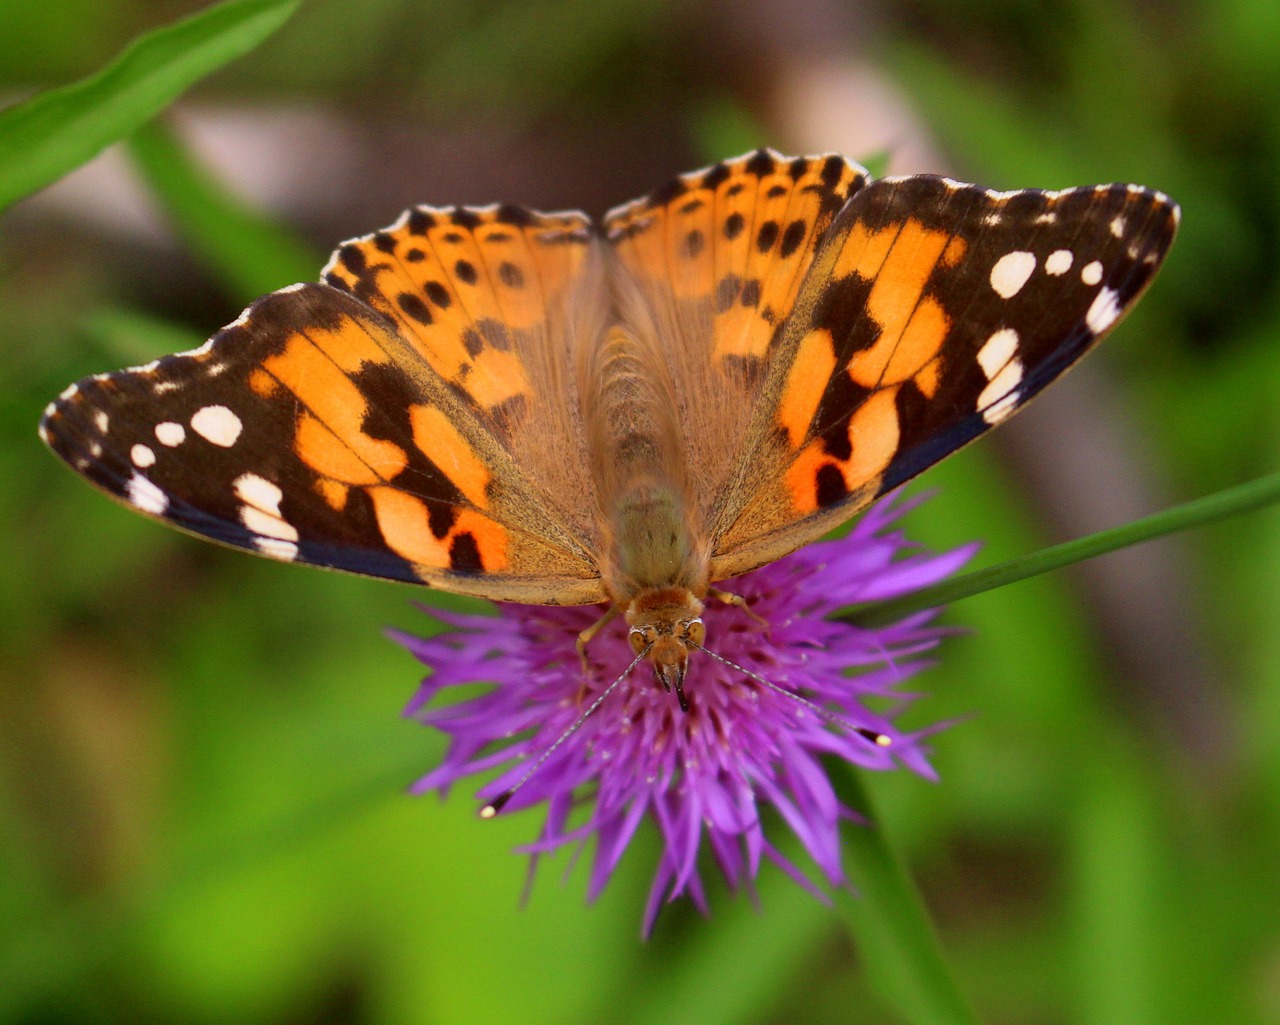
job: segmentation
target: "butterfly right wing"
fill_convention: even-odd
[[[873,182],[854,195],[823,238],[789,320],[779,330],[758,407],[737,467],[717,510],[712,580],[742,573],[811,542],[877,497],[907,480],[1013,414],[1101,339],[1142,294],[1172,244],[1179,216],[1176,204],[1163,194],[1134,185],[1000,193],[927,175]]]
[[[260,299],[202,348],[129,370],[85,378],[48,407],[40,434],[56,453],[90,481],[136,509],[199,535],[262,555],[432,586],[488,598],[550,604],[575,604],[602,600],[599,574],[586,542],[546,508],[540,488],[523,473],[467,394],[453,387],[390,318],[351,295],[325,284],[297,285]]]

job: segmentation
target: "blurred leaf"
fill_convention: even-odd
[[[96,311],[83,322],[82,329],[87,341],[119,362],[132,365],[140,364],[167,354],[189,350],[201,344],[205,339],[182,325],[134,310],[119,308],[109,308]]]
[[[858,955],[872,984],[911,1025],[976,1025],[978,1019],[961,993],[944,958],[927,911],[903,864],[893,849],[860,772],[844,765],[831,779],[842,802],[858,811],[867,821],[844,829],[845,850],[851,878],[856,881],[857,893],[841,888],[835,898],[857,943]]]
[[[197,81],[256,47],[287,21],[301,0],[228,0],[188,18],[139,37],[116,60],[95,75],[42,94],[0,112],[0,210],[47,185],[99,153],[106,146],[132,133]]]
[[[709,164],[766,145],[769,133],[744,104],[730,96],[714,96],[690,110],[690,136],[695,141],[700,157]]]
[[[1154,949],[1161,904],[1154,880],[1154,866],[1160,859],[1153,818],[1152,795],[1143,787],[1142,773],[1124,747],[1122,736],[1096,744],[1088,760],[1076,768],[1083,776],[1073,828],[1071,890],[1067,903],[1075,923],[1075,962],[1073,974],[1079,1005],[1075,1020],[1085,1025],[1152,1025],[1164,1019],[1155,1011],[1155,995],[1159,986]]]
[[[195,162],[171,130],[158,122],[142,127],[129,141],[130,150],[145,178],[175,222],[180,234],[245,303],[263,294],[292,283],[316,279],[322,260],[303,242],[226,191]]]
[[[629,1025],[665,1025],[686,1020],[704,1025],[737,1025],[741,1022],[789,1019],[785,995],[804,974],[833,927],[831,910],[798,888],[792,879],[774,866],[768,866],[756,881],[757,907],[739,895],[732,903],[716,911],[714,927],[691,932],[669,961],[655,965],[640,987],[631,979],[627,988],[640,996],[625,1012],[598,1013],[593,1020],[625,1022]]]

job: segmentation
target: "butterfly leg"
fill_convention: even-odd
[[[744,598],[736,594],[711,587],[708,591],[708,595],[724,604],[733,606],[740,609],[765,628],[767,633],[770,628],[770,624],[751,609]]]
[[[590,670],[586,649],[587,645],[593,640],[595,636],[618,615],[618,606],[611,604],[606,612],[595,622],[579,634],[576,642],[576,646],[582,665],[584,675],[588,674]]]

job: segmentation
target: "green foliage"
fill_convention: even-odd
[[[226,0],[182,21],[141,36],[107,67],[87,79],[46,92],[0,112],[0,212],[18,199],[49,184],[116,141],[128,136],[198,81],[261,44],[291,16],[301,0]]]

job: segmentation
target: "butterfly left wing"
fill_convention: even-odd
[[[499,599],[551,604],[593,602],[603,597],[598,571],[583,539],[548,511],[542,497],[476,410],[474,395],[452,387],[422,354],[422,337],[406,338],[395,321],[352,295],[326,284],[296,285],[260,299],[200,349],[160,359],[144,367],[91,377],[71,386],[45,411],[40,435],[60,457],[93,483],[137,510],[206,538],[263,555]]]
[[[746,444],[715,513],[713,581],[771,562],[815,539],[885,492],[914,476],[1012,414],[1092,347],[1134,303],[1152,278],[1174,239],[1179,208],[1162,193],[1131,185],[998,193],[923,174],[874,182],[855,194],[824,236],[789,318],[779,329]]]

